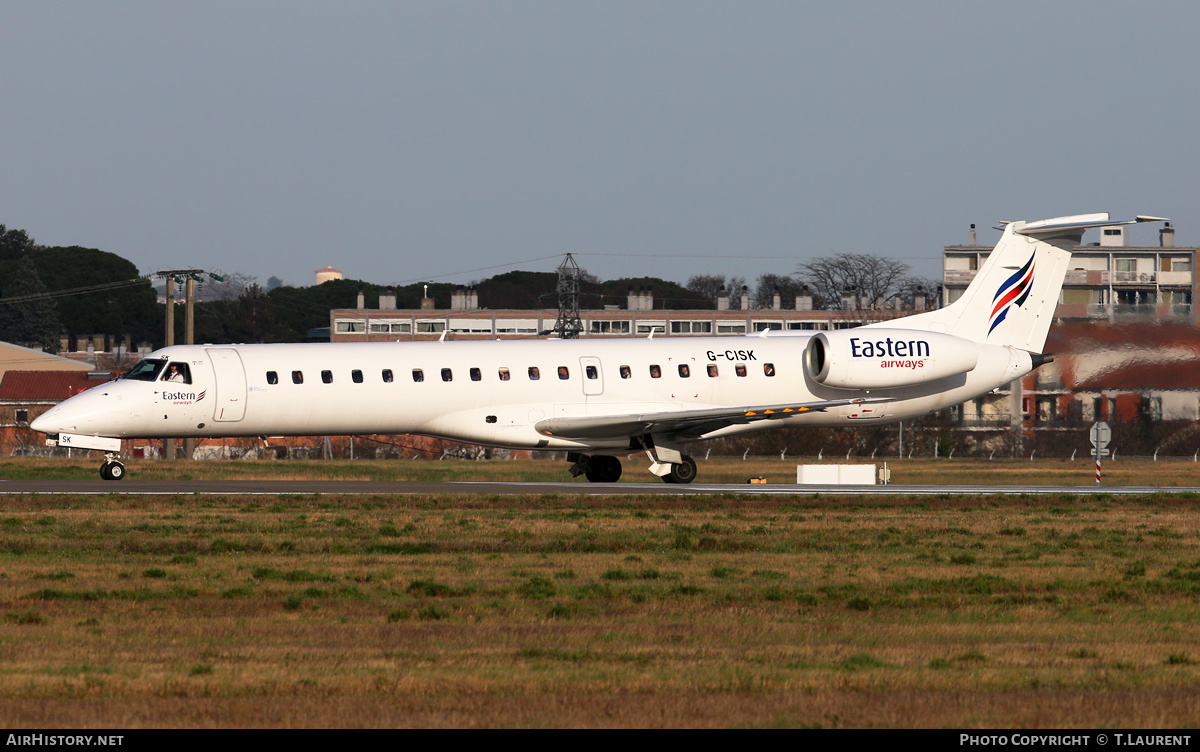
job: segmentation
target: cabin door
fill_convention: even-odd
[[[583,377],[583,392],[585,396],[598,396],[603,394],[604,385],[603,382],[603,374],[599,358],[598,357],[580,357],[580,364]]]
[[[247,387],[245,372],[238,352],[232,348],[206,348],[213,367],[214,382],[214,421],[238,421],[244,418]]]

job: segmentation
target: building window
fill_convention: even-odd
[[[303,384],[303,375],[302,371],[292,371],[292,380],[294,384]]]
[[[476,382],[481,381],[482,377],[480,368],[474,367],[476,368],[470,368],[469,372],[471,380]]]
[[[391,369],[382,369],[382,379],[384,383],[393,383],[393,373]]]
[[[266,380],[269,385],[273,385],[278,384],[278,377],[277,372],[273,371],[267,371],[266,374]]]
[[[717,330],[718,334],[744,334],[746,331],[746,324],[722,324],[718,323]]]
[[[439,333],[445,330],[445,321],[419,321],[417,324],[417,333]]]
[[[329,370],[323,370],[321,373],[322,382],[327,384],[332,383],[333,379],[332,372]]]
[[[29,410],[25,409],[19,408],[15,410],[15,420],[17,423],[24,424],[29,422]]]
[[[338,321],[335,325],[335,331],[338,333],[364,333],[366,330],[366,323],[363,321]]]
[[[363,383],[363,374],[361,370],[352,370],[352,381],[355,383]]]
[[[628,320],[622,321],[594,320],[589,322],[589,329],[591,334],[628,334],[630,330],[630,323]]]

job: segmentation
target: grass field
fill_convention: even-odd
[[[9,727],[865,727],[1174,728],[1200,724],[1200,522],[1194,496],[929,498],[738,497],[736,490],[714,497],[435,496],[133,497],[4,497],[0,518],[0,703]],[[131,479],[158,472],[281,473],[265,477],[408,477],[408,471],[495,480],[516,469],[560,479],[564,463],[150,463],[131,463]],[[1052,483],[1071,463],[991,463],[982,482]],[[1190,484],[1194,463],[1128,463],[1130,484],[1155,478]],[[63,462],[0,462],[0,476],[60,472]],[[769,463],[725,462],[700,466],[716,475],[768,474]],[[968,475],[973,463],[913,463],[925,478]],[[95,472],[89,462],[68,465],[69,472]]]

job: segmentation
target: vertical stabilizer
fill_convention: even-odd
[[[1055,218],[1033,222],[1010,222],[982,268],[960,298],[947,308],[873,325],[894,329],[914,329],[947,333],[977,342],[1010,346],[1039,354],[1045,343],[1071,257],[1071,248],[1081,243],[1084,232],[1087,228],[1161,220],[1156,217],[1138,217],[1134,219],[1112,221],[1106,213]]]

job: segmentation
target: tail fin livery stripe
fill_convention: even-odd
[[[1016,300],[1015,305],[1019,307],[1027,298],[1032,285],[1033,274],[1035,266],[1034,261],[1036,254],[1032,254],[1024,266],[1001,285],[994,298],[995,303],[991,315],[991,323],[988,330],[989,334],[1005,319],[1011,303]]]

